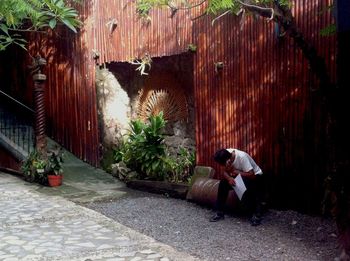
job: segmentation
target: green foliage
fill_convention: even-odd
[[[35,150],[30,153],[27,159],[22,162],[21,169],[24,175],[25,180],[31,182],[35,182],[46,185],[47,183],[47,175],[49,174],[60,175],[63,171],[62,167],[63,159],[63,150],[60,148],[56,148],[56,149],[48,151],[46,156]]]
[[[197,46],[194,44],[189,44],[188,46],[188,50],[191,52],[196,52],[197,50]]]
[[[48,172],[50,172],[50,174],[59,175],[63,173],[62,165],[63,163],[63,158],[64,156],[63,151],[61,148],[57,148],[57,149],[49,151],[48,154]]]
[[[264,7],[272,6],[275,0],[253,0],[249,1],[229,0],[207,0],[206,13],[209,14],[215,14],[215,15],[224,11],[230,11],[234,14],[237,14],[242,7],[242,3],[249,3],[250,5],[254,5]],[[193,1],[185,0],[181,1],[181,5],[175,5],[173,1],[169,0],[137,0],[136,5],[137,11],[140,16],[145,18],[149,18],[149,13],[152,8],[157,7],[166,6],[174,8],[183,8],[187,9],[192,7],[190,6],[194,6]],[[291,6],[291,0],[280,0],[279,4],[283,6]]]
[[[250,1],[224,0],[208,0],[207,3],[208,1],[207,13],[217,14],[218,13],[222,11],[225,11],[230,10],[232,13],[237,14],[240,9],[244,6],[240,3],[249,3],[247,4],[263,7],[272,7],[274,1],[272,0],[254,0]],[[279,4],[283,6],[291,6],[291,4],[290,0],[279,0]]]
[[[81,23],[78,18],[78,12],[73,8],[67,6],[67,1],[63,0],[1,0],[0,9],[0,51],[5,50],[11,44],[15,44],[25,49],[26,40],[18,33],[23,31],[34,32],[42,31],[48,28],[54,29],[59,24],[63,24],[75,32],[77,27],[81,26]]]
[[[235,1],[229,0],[208,0],[208,2],[207,13],[211,13],[216,14],[221,11],[224,10],[231,10],[235,12],[235,14],[240,7],[240,4]]]
[[[166,173],[166,165],[164,159],[166,155],[164,140],[162,133],[166,122],[163,117],[162,111],[159,115],[149,117],[149,123],[144,123],[139,119],[131,121],[130,126],[130,131],[126,139],[122,144],[116,154],[116,161],[123,161],[128,167],[133,169],[140,173],[141,178],[147,178],[159,180],[163,180]]]
[[[35,150],[30,153],[28,157],[22,164],[21,169],[24,175],[25,180],[29,181],[30,182],[37,182],[41,184],[45,184],[47,180],[48,161],[37,151]]]
[[[332,25],[327,26],[324,28],[320,30],[320,35],[323,36],[327,36],[334,35],[336,32],[336,25],[334,24],[330,24]]]
[[[40,12],[39,18],[41,27],[45,27],[49,26],[52,30],[55,28],[57,23],[61,23],[65,25],[70,29],[76,33],[76,27],[80,26],[81,22],[76,18],[78,18],[78,14],[76,10],[70,7],[67,7],[63,0],[43,0],[45,9]]]
[[[333,24],[330,24],[320,30],[320,35],[325,37],[333,35],[336,33],[336,24],[332,23]],[[319,15],[322,15],[327,12],[333,12],[335,7],[334,4],[330,4],[332,5],[329,5],[324,8],[319,13]]]
[[[136,10],[140,17],[144,18],[148,18],[150,10],[154,7],[162,7],[160,6],[168,5],[169,0],[137,0],[136,3]]]
[[[150,116],[147,123],[144,123],[138,119],[130,122],[130,131],[126,136],[125,140],[121,143],[119,147],[115,152],[115,162],[124,162],[128,168],[132,169],[139,173],[141,179],[164,180],[168,180],[174,182],[180,182],[187,181],[189,177],[193,174],[193,167],[195,163],[195,154],[190,152],[184,148],[180,148],[179,155],[175,158],[173,158],[168,155],[166,146],[164,143],[164,139],[163,132],[166,122],[163,117],[162,111],[159,115],[154,116]]]
[[[189,182],[194,172],[195,160],[195,153],[188,150],[182,147],[179,150],[179,155],[175,158],[169,157],[166,159],[167,165],[168,163],[169,172],[167,176],[167,179],[172,182],[178,183],[179,182]]]
[[[25,43],[26,45],[26,40],[22,39],[21,35],[17,34],[14,34],[10,35],[8,31],[8,27],[4,24],[1,24],[0,22],[0,51],[2,51],[6,49],[10,44],[15,44],[26,50]]]

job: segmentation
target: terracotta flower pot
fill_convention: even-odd
[[[49,186],[54,187],[62,185],[62,181],[63,175],[48,175],[48,180]]]

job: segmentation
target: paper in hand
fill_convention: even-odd
[[[239,199],[240,200],[241,200],[243,195],[246,190],[246,187],[242,178],[240,174],[239,175],[238,174],[234,180],[235,180],[235,185],[233,187],[234,190]]]

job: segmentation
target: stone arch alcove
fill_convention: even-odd
[[[177,154],[180,146],[195,151],[195,129],[193,89],[193,57],[188,54],[182,54],[173,56],[153,58],[152,67],[148,75],[141,75],[132,64],[125,62],[107,64],[97,69],[96,80],[98,105],[99,105],[98,111],[100,131],[102,167],[108,165],[102,162],[111,157],[110,151],[118,145],[118,141],[126,132],[130,120],[138,118],[145,120],[150,115],[163,111],[165,118],[167,122],[165,130],[165,141],[171,154]]]

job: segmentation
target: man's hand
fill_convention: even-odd
[[[224,173],[223,173],[225,178],[230,185],[233,186],[235,185],[235,181],[234,178],[236,175],[233,177],[233,172],[231,173],[227,173],[229,172],[224,171]]]
[[[225,168],[225,172],[228,173],[229,176],[235,178],[239,173],[240,175],[240,171],[239,171],[232,167],[228,168]]]
[[[235,181],[233,177],[231,177],[228,179],[228,183],[232,186],[235,186]]]

